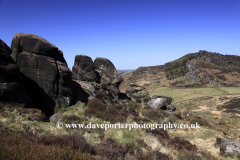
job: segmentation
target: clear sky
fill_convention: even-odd
[[[72,69],[74,62],[75,55],[82,54],[90,56],[93,60],[97,57],[103,57],[111,60],[117,69],[135,69],[141,66],[146,66],[161,65],[179,58],[185,54],[197,52],[200,50],[205,50],[225,54],[236,55],[240,56],[240,0],[0,0],[0,13],[1,17],[0,32],[0,38],[10,46],[12,38],[16,32],[30,33],[38,35],[44,38],[56,46],[62,51],[70,69]]]

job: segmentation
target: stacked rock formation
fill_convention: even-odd
[[[134,98],[135,99],[140,99],[138,100],[143,99],[150,99],[150,97],[149,93],[146,88],[133,83],[130,83],[128,87],[125,92],[126,92],[126,94],[130,97]]]
[[[118,73],[115,67],[111,61],[105,58],[103,58],[97,57],[94,61],[95,70],[97,74],[98,78],[97,82],[100,82],[102,84],[107,84],[112,86],[111,89],[113,92],[115,96],[119,96],[120,93],[119,86],[123,80],[122,76]]]
[[[115,67],[111,61],[107,59],[98,57],[93,62],[91,58],[85,55],[76,55],[75,60],[73,68],[72,67],[74,77],[78,80],[82,81],[97,82],[99,84],[101,84],[101,86],[95,85],[94,87],[96,91],[95,90],[93,95],[91,90],[90,96],[91,95],[95,96],[95,94],[100,88],[104,88],[109,92],[105,94],[107,95],[106,96],[113,93],[114,96],[118,97],[120,93],[119,88],[120,83],[124,80],[123,79],[119,73],[117,71]],[[81,82],[81,86],[85,86],[83,82]],[[105,95],[104,91],[103,93],[103,97]],[[82,88],[86,89],[86,87]],[[89,83],[88,86],[90,85]]]
[[[83,81],[87,81],[96,82],[97,80],[97,76],[95,72],[95,67],[92,60],[89,56],[83,55],[76,55],[75,58],[74,65],[72,69],[72,71],[76,79]]]
[[[32,100],[34,108],[40,109],[48,115],[53,115],[55,106],[60,107],[64,107],[72,102],[72,91],[70,86],[72,81],[71,72],[68,67],[63,55],[62,51],[58,50],[58,48],[41,37],[31,34],[16,33],[12,40],[11,46],[12,52],[12,56],[15,62],[16,62],[20,69],[22,79],[27,88],[27,92],[28,92]]]
[[[0,100],[1,102],[14,103],[21,104],[21,106],[26,107],[31,106],[31,100],[28,94],[27,94],[25,86],[20,79],[20,71],[18,67],[10,55],[11,55],[12,51],[11,50],[7,45],[7,44],[0,39]]]

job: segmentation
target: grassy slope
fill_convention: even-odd
[[[185,88],[187,89],[182,88],[178,89],[179,88],[158,87],[158,88],[148,90],[151,96],[152,95],[161,95],[168,96],[174,98],[174,103],[180,101],[196,98],[208,96],[219,95],[229,94],[236,93],[240,93],[240,87],[230,87],[212,88]]]

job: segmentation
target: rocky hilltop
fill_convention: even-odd
[[[229,86],[240,86],[240,77],[239,79],[240,71],[240,57],[233,55],[223,55],[219,53],[204,51],[206,50],[200,50],[199,52],[193,53],[188,54],[174,61],[166,63],[165,65],[148,67],[140,67],[129,75],[124,77],[124,81],[120,87],[121,91],[126,90],[127,86],[132,82],[142,85],[148,88],[160,86],[159,87],[171,86],[178,87],[198,87]]]

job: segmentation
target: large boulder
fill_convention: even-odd
[[[167,109],[166,102],[161,98],[155,98],[157,99],[152,99],[152,100],[148,102],[148,105],[152,108],[158,110],[162,109],[165,110]]]
[[[83,81],[87,81],[96,82],[97,80],[97,76],[95,72],[95,67],[92,60],[89,56],[83,55],[76,55],[75,57],[74,66],[72,68],[73,73],[77,80]]]
[[[153,97],[152,95],[152,100],[148,102],[148,104],[151,108],[159,110],[160,109],[167,110],[168,108],[173,111],[177,110],[176,109],[176,107],[174,106],[170,106],[171,102],[172,104],[173,100],[171,97],[160,96],[154,95]],[[166,106],[168,106],[169,104],[169,107]]]
[[[220,149],[221,152],[225,153],[240,154],[240,141],[238,140],[224,138],[223,140],[222,138]]]
[[[14,60],[18,65],[20,69],[22,79],[26,86],[29,94],[32,100],[34,107],[40,109],[48,115],[53,115],[55,106],[60,107],[64,107],[67,105],[71,104],[73,98],[71,86],[72,81],[71,72],[63,56],[63,52],[57,49],[58,48],[41,37],[31,34],[16,33],[12,40],[11,46],[12,52],[12,56]]]
[[[136,84],[130,83],[128,87],[125,92],[126,92],[127,96],[131,97],[135,99],[150,99],[150,97],[149,93],[145,87],[140,86]]]
[[[97,82],[103,84],[108,84],[106,85],[111,86],[111,89],[115,96],[119,96],[120,92],[119,87],[120,83],[123,82],[123,78],[122,77],[117,71],[115,67],[111,61],[105,58],[103,58],[97,57],[94,61],[95,70],[97,74]]]
[[[14,61],[11,56],[12,52],[5,42],[0,39],[0,102],[9,103],[14,103],[23,104],[20,106],[26,107],[31,106],[31,100],[29,95],[27,94],[25,85],[23,83],[20,79],[20,72],[19,68]]]
[[[162,98],[164,100],[167,105],[169,105],[175,100],[173,98],[160,95],[155,95],[151,96],[151,99]]]

